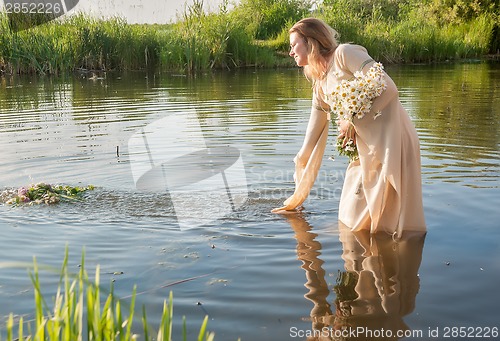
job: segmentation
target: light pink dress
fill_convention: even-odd
[[[420,149],[417,133],[406,111],[401,104],[396,86],[389,76],[385,75],[387,89],[374,100],[371,112],[361,119],[354,118],[359,159],[350,163],[347,169],[339,206],[339,220],[353,231],[368,229],[373,233],[383,231],[400,236],[403,230],[414,231],[426,231],[422,200]],[[364,47],[348,44],[341,44],[336,49],[331,66],[326,76],[319,84],[319,91],[314,94],[311,116],[301,152],[308,162],[300,164],[296,161],[296,189],[294,195],[286,200],[281,210],[292,210],[300,206],[307,196],[317,175],[325,147],[329,121],[326,109],[330,106],[327,94],[332,92],[335,85],[343,79],[351,79],[356,71],[366,72],[374,63]]]

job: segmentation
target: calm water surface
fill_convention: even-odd
[[[500,327],[498,306],[500,279],[500,161],[500,65],[488,63],[461,63],[435,66],[388,67],[421,138],[424,204],[428,229],[427,236],[407,236],[396,244],[387,236],[352,235],[337,224],[338,204],[347,159],[335,156],[333,129],[319,178],[301,216],[278,216],[269,211],[292,193],[293,157],[300,147],[308,117],[311,87],[298,70],[263,71],[213,74],[190,78],[181,75],[136,73],[96,75],[77,75],[65,78],[0,77],[0,191],[40,181],[76,185],[95,185],[82,202],[45,206],[11,207],[0,204],[0,321],[3,332],[9,311],[32,319],[32,287],[25,267],[8,265],[13,262],[31,262],[35,255],[39,263],[59,267],[68,245],[70,269],[77,271],[83,247],[90,274],[100,263],[103,283],[114,281],[116,295],[126,298],[138,284],[138,306],[145,304],[152,324],[157,324],[163,301],[173,289],[176,333],[180,333],[181,316],[186,315],[190,337],[194,338],[204,315],[209,313],[209,329],[215,331],[217,340],[279,340],[302,339],[314,328],[364,327],[368,330],[413,330],[416,334],[406,339],[430,339],[429,330],[443,338],[448,327],[475,327],[484,335],[486,328]],[[181,230],[170,197],[163,191],[137,191],[130,166],[136,155],[127,148],[131,137],[149,124],[180,115],[194,117],[193,127],[199,127],[207,144],[234,147],[241,153],[248,186],[248,199],[232,213],[204,225]],[[40,276],[48,297],[54,294],[59,274],[44,270]],[[360,333],[358,340],[370,339]]]

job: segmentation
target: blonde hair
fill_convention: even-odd
[[[308,47],[308,64],[304,68],[304,75],[313,82],[313,85],[324,76],[327,67],[326,62],[329,61],[338,45],[337,39],[338,33],[326,23],[319,19],[313,18],[304,18],[296,23],[289,31],[289,34],[296,32],[302,37],[303,37]]]

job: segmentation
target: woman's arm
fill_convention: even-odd
[[[301,148],[297,154],[295,162],[300,165],[304,166],[306,165],[315,146],[319,138],[328,119],[328,113],[318,107],[318,102],[313,98],[313,105],[311,109],[311,113],[307,127],[305,137]]]
[[[358,71],[365,73],[372,67],[375,62],[367,52],[363,46],[346,44],[339,46],[338,57],[340,67],[352,74]],[[384,78],[388,87],[380,96],[373,100],[371,111],[374,115],[378,112],[383,110],[392,100],[398,96],[398,90],[395,83],[388,74],[384,71]]]
[[[345,57],[346,65],[348,67],[349,71],[353,73],[357,71],[361,71],[365,74],[372,67],[375,62],[368,54],[364,48],[360,47],[361,48],[354,48],[348,51],[349,55]],[[374,115],[378,112],[383,110],[394,98],[398,97],[398,90],[395,83],[388,74],[384,70],[384,79],[387,86],[383,93],[378,97],[373,100],[371,111]],[[364,62],[369,60],[372,60],[366,63]]]

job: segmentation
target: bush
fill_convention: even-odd
[[[249,26],[249,32],[256,39],[263,40],[273,38],[277,35],[291,22],[293,23],[308,15],[311,7],[311,2],[306,0],[242,0],[240,4],[236,9],[237,16]]]

